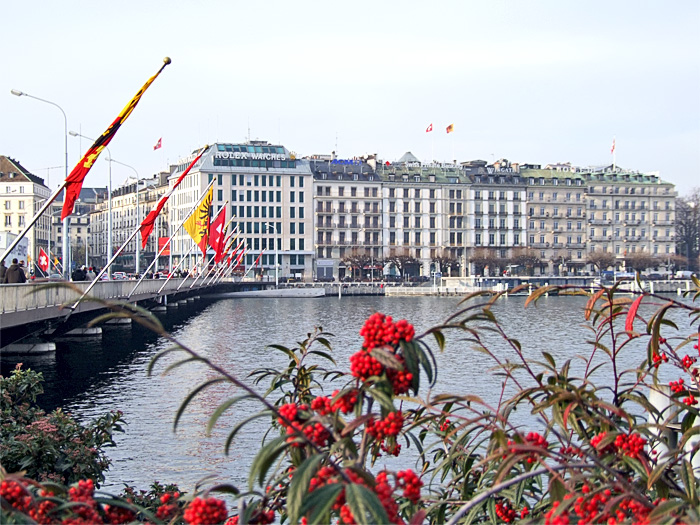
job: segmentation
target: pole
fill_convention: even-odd
[[[22,231],[5,252],[0,259],[2,262],[16,245],[17,245],[48,207],[55,199],[66,184],[65,180],[68,175],[68,155],[67,138],[68,134],[67,125],[67,118],[64,110],[58,104],[26,93],[12,88],[11,93],[16,96],[25,96],[49,104],[58,108],[61,112],[64,118],[64,148],[65,160],[64,165],[65,175],[63,184],[60,187],[51,197],[34,217],[28,226]],[[63,222],[63,263],[63,275],[67,281],[69,277],[69,271],[66,266],[69,243],[69,237],[68,233],[69,225],[69,216]],[[51,230],[51,223],[49,227]]]
[[[164,250],[165,248],[170,246],[173,237],[180,229],[198,206],[208,191],[211,186],[213,186],[214,180],[213,179],[205,189],[184,218],[180,223],[177,228],[170,236],[166,242],[140,278],[134,287],[127,296],[127,300],[131,297],[143,280],[145,275],[149,272]],[[140,224],[136,230],[136,231],[140,231]]]
[[[138,172],[135,168],[122,162],[116,160],[112,158],[110,153],[109,161],[110,163],[110,186],[111,184],[111,163],[113,162],[121,165],[125,167],[129,168],[135,172],[136,176],[136,196],[137,218],[137,223],[140,227],[140,202],[139,198],[140,188],[140,180]],[[139,242],[136,243],[135,260],[135,270],[136,274],[139,274],[139,266],[140,244]],[[111,198],[110,200],[110,208],[111,206]],[[110,213],[110,219],[111,217],[111,211]]]

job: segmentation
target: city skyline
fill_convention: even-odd
[[[48,5],[31,12],[19,5],[7,5],[7,41],[23,42],[15,54],[4,53],[5,73],[0,81],[1,154],[13,157],[53,187],[63,180],[64,134],[62,114],[44,103],[10,94],[12,88],[59,104],[67,115],[68,129],[94,138],[101,134],[166,55],[174,61],[154,83],[110,147],[115,159],[135,167],[142,178],[150,177],[208,142],[242,142],[248,137],[282,144],[300,156],[337,151],[340,158],[375,153],[393,162],[409,150],[421,160],[498,160],[541,164],[567,162],[580,166],[612,164],[611,145],[615,138],[617,165],[625,169],[660,173],[661,178],[675,184],[682,195],[698,184],[700,169],[700,57],[695,51],[700,41],[694,27],[700,15],[700,6],[692,2],[674,3],[674,9],[650,4],[593,2],[582,6],[562,6],[553,2],[446,3],[435,8],[409,2],[397,7],[359,2],[350,7],[269,4],[263,12],[258,6],[211,2],[201,6],[176,6],[159,2],[144,5],[127,2],[119,6]],[[86,187],[106,186],[108,169],[105,153],[87,177]],[[89,146],[88,141],[68,136],[69,171]],[[134,172],[113,164],[113,183],[116,188]],[[162,137],[162,148],[152,149]]]

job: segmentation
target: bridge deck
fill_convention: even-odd
[[[0,285],[0,328],[10,328],[29,323],[63,317],[69,313],[68,308],[80,297],[75,290],[69,287],[47,286],[55,283],[25,283]],[[98,282],[90,292],[90,296],[99,299],[114,301],[124,301],[137,282],[136,281],[110,281]],[[128,301],[132,303],[158,297],[158,291],[163,284],[164,280],[144,280]],[[76,314],[105,307],[96,301],[84,301],[75,309]],[[175,293],[183,279],[171,279],[159,295],[164,296]],[[178,293],[199,291],[211,288],[198,283],[191,290],[189,287],[193,281],[191,279],[182,286]],[[71,285],[82,291],[89,287],[90,282],[72,282]]]

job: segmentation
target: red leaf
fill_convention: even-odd
[[[643,297],[641,294],[631,305],[628,312],[626,319],[625,326],[625,330],[629,332],[633,332],[633,323],[637,313],[640,304]]]
[[[596,302],[598,301],[605,291],[605,289],[600,289],[590,298],[586,305],[585,310],[585,320],[589,320],[590,317]]]

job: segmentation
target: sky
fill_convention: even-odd
[[[66,0],[59,2],[10,2],[2,5],[3,29],[0,38],[0,154],[12,157],[55,188],[65,176],[65,124],[59,109],[39,100],[11,95],[13,88],[57,104],[66,114],[68,129],[94,139],[103,133],[141,86],[159,69],[167,55],[172,61],[145,94],[109,146],[113,159],[133,167],[141,177],[149,177],[206,144],[260,139],[285,146],[299,156],[336,152],[341,159],[372,153],[392,162],[409,150],[422,161],[507,160],[540,164],[568,162],[581,167],[612,164],[611,146],[614,138],[616,166],[642,172],[658,172],[684,195],[700,185],[700,1],[653,2],[636,0],[571,2],[551,1],[369,1],[337,2],[143,1],[95,2]],[[104,153],[87,177],[85,186],[107,186],[109,169]],[[92,142],[68,135],[69,172]],[[115,163],[111,170],[115,189],[135,172]],[[162,148],[152,149],[161,137]]]

